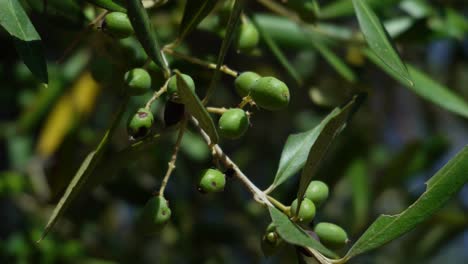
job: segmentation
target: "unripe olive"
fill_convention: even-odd
[[[235,139],[240,137],[247,131],[249,124],[249,119],[245,111],[239,108],[230,109],[223,113],[218,123],[220,133],[223,137],[231,139]]]
[[[290,95],[289,90],[285,83],[273,77],[262,77],[253,84],[250,95],[251,95],[257,105],[261,107],[271,111],[278,110],[285,107],[289,104]]]
[[[321,181],[312,181],[309,185],[306,190],[305,197],[309,199],[314,202],[314,204],[318,206],[320,205],[328,198],[329,194],[329,190],[328,185]]]
[[[125,84],[127,85],[129,94],[132,95],[141,95],[149,91],[151,87],[151,78],[148,72],[145,70],[141,68],[135,68],[125,73],[124,78]]]
[[[251,23],[247,22],[241,24],[237,34],[236,37],[236,46],[239,51],[247,52],[252,50],[253,49],[258,45],[259,41],[259,33],[255,26]]]
[[[177,76],[175,75],[171,77],[168,83],[167,92],[167,93],[170,97],[170,99],[175,99],[178,90],[177,87]],[[186,83],[191,91],[194,92],[195,92],[195,84],[193,80],[190,75],[185,74],[181,74],[181,75],[183,79]]]
[[[296,216],[298,220],[298,222],[307,224],[311,222],[314,218],[316,213],[316,209],[314,203],[310,200],[308,198],[304,198],[300,206],[299,212],[297,215],[297,206],[298,202],[296,198],[291,205],[290,211],[292,216]]]
[[[236,92],[237,92],[239,96],[244,97],[250,94],[251,89],[254,83],[261,78],[261,76],[254,72],[247,71],[242,73],[236,78],[234,83],[235,85]]]
[[[348,238],[347,234],[345,230],[339,226],[332,223],[323,222],[315,225],[314,231],[319,238],[321,243],[326,246],[332,248],[338,248],[344,246],[348,242]]]
[[[153,114],[148,110],[144,108],[140,108],[135,115],[131,118],[127,128],[128,132],[129,135],[134,139],[139,139],[145,136],[149,133],[154,120]]]
[[[164,112],[164,120],[166,127],[174,125],[178,123],[184,117],[185,109],[185,105],[170,101],[167,101],[165,105]]]
[[[166,199],[160,196],[156,196],[151,198],[146,204],[140,216],[140,221],[138,227],[142,233],[147,234],[156,233],[160,231],[170,219],[171,215],[171,210]]]
[[[199,191],[205,193],[220,192],[224,190],[225,185],[226,181],[225,176],[222,172],[216,169],[207,169],[202,172],[200,179],[199,186]]]
[[[262,250],[265,256],[270,256],[276,253],[283,243],[282,239],[276,231],[276,228],[272,222],[267,228],[265,234],[262,238],[261,245]]]
[[[127,14],[120,12],[112,12],[108,14],[105,17],[103,24],[103,30],[110,35],[116,38],[126,38],[133,34],[134,32],[133,28],[127,15]]]

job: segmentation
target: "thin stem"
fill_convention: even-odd
[[[169,79],[167,79],[162,87],[157,91],[153,94],[153,95],[148,101],[145,106],[145,109],[150,110],[151,106],[161,95],[167,91],[167,87],[168,85]]]
[[[199,126],[199,122],[193,117],[191,119],[192,123],[196,126],[203,138],[207,144],[209,146],[214,150],[213,154],[217,156],[217,157],[227,168],[231,168],[235,172],[235,176],[240,180],[253,195],[254,199],[261,204],[269,206],[274,206],[268,199],[266,195],[253,183],[250,180],[239,168],[230,158],[226,155],[218,144],[213,144],[210,138],[203,129]]]
[[[195,57],[178,52],[166,46],[163,49],[164,52],[173,56],[176,57],[183,59],[194,64],[197,64],[206,67],[210,69],[216,69],[216,64],[214,63],[208,62]],[[225,65],[222,65],[220,69],[222,72],[233,77],[237,77],[238,76],[238,72],[232,69]]]
[[[276,207],[282,211],[287,215],[289,216],[290,214],[290,208],[287,206],[286,206],[279,201],[272,197],[268,195],[267,196],[268,200]]]
[[[168,164],[168,168],[162,182],[162,184],[159,191],[159,196],[163,197],[164,195],[164,191],[166,187],[170,177],[174,169],[176,168],[175,163],[177,159],[177,156],[183,136],[185,131],[187,121],[185,119],[183,122],[182,120],[182,125],[180,126],[178,136],[175,144],[174,147],[170,162]]]
[[[207,111],[210,113],[219,114],[221,115],[227,111],[228,111],[228,109],[223,107],[220,108],[216,107],[206,107]]]

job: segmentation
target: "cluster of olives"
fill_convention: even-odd
[[[267,77],[262,77],[256,73],[252,72],[243,72],[235,79],[235,87],[239,96],[243,97],[250,96],[259,107],[272,111],[279,110],[285,107],[289,104],[290,96],[289,89],[285,83],[274,77],[269,76]]]
[[[292,220],[297,222],[303,225],[307,225],[311,223],[315,217],[316,213],[316,208],[322,205],[329,195],[329,188],[323,181],[312,181],[309,185],[306,191],[305,196],[298,211],[298,203],[297,199],[293,201],[289,209],[289,214]],[[346,231],[336,224],[325,222],[321,222],[314,226],[312,234],[325,246],[331,249],[338,249],[344,246],[348,241],[348,237]],[[274,225],[270,224],[266,230],[265,234],[262,239],[262,249],[265,255],[267,256],[271,255],[277,251],[283,243],[283,241],[276,230]]]

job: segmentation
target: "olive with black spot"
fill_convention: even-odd
[[[291,216],[295,217],[296,218],[298,222],[306,224],[310,223],[314,218],[316,213],[316,209],[314,203],[310,200],[308,198],[304,198],[300,206],[299,212],[297,212],[298,201],[296,198],[292,203],[290,209]]]
[[[207,169],[203,171],[202,171],[199,183],[198,190],[203,193],[207,193],[220,192],[224,190],[226,182],[226,178],[224,174],[220,171],[216,169]]]
[[[111,12],[105,16],[102,26],[103,31],[113,37],[121,39],[122,38],[126,38],[132,35],[134,32],[133,28],[127,14],[120,12]]]
[[[147,71],[141,68],[135,68],[125,73],[124,77],[124,81],[126,85],[128,88],[128,93],[131,95],[141,95],[146,93],[150,90],[151,86],[151,77]]]
[[[152,234],[157,233],[162,230],[169,221],[171,217],[172,213],[167,200],[163,197],[159,196],[155,196],[150,199],[145,205],[141,214],[139,218],[138,230],[143,234],[148,235]]]
[[[132,116],[129,122],[127,127],[128,133],[132,139],[140,139],[144,137],[149,134],[150,131],[154,121],[154,117],[152,113],[148,110],[144,108],[140,108],[134,116]]]
[[[272,111],[280,110],[288,106],[290,97],[289,89],[285,83],[281,81],[274,77],[262,77],[255,82],[252,87],[250,95],[258,106],[265,109]]]
[[[345,230],[339,226],[335,224],[326,222],[322,222],[315,225],[314,231],[319,238],[321,243],[326,246],[330,248],[335,249],[342,247],[347,244],[349,240],[347,234]]]
[[[236,139],[244,135],[247,130],[249,126],[249,118],[246,112],[239,108],[234,108],[228,110],[222,114],[221,118],[219,119],[218,126],[221,136],[230,139]]]
[[[261,78],[261,76],[254,72],[249,71],[241,73],[237,78],[236,78],[234,83],[237,94],[241,97],[244,97],[249,95],[252,87],[255,82]]]

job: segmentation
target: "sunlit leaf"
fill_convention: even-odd
[[[355,10],[361,30],[364,35],[369,46],[376,54],[386,67],[393,71],[408,82],[409,85],[414,85],[410,75],[407,69],[401,59],[397,51],[392,44],[388,34],[382,23],[369,6],[365,0],[353,0]]]
[[[42,45],[41,39],[35,28],[29,19],[26,13],[18,0],[0,0],[0,25],[12,36],[19,55],[29,69],[41,82],[48,83],[48,78],[47,67]]]
[[[216,144],[219,138],[216,128],[212,119],[208,112],[194,92],[188,87],[188,85],[182,77],[180,72],[176,71],[177,85],[178,93],[182,101],[185,105],[186,109],[192,116],[196,118],[199,123],[200,127],[208,134],[211,140],[211,143]]]
[[[365,232],[352,247],[344,258],[349,258],[366,252],[381,246],[399,237],[413,229],[416,226],[429,218],[457,193],[468,181],[468,145],[462,150],[441,169],[427,182],[427,187],[426,192],[421,195],[418,200],[401,213],[396,215],[381,215]]]
[[[291,244],[292,244],[304,247],[309,247],[315,249],[327,257],[336,258],[337,256],[336,254],[325,247],[316,240],[309,235],[300,227],[296,224],[291,221],[287,216],[274,207],[269,207],[270,215],[278,233],[282,239]]]

